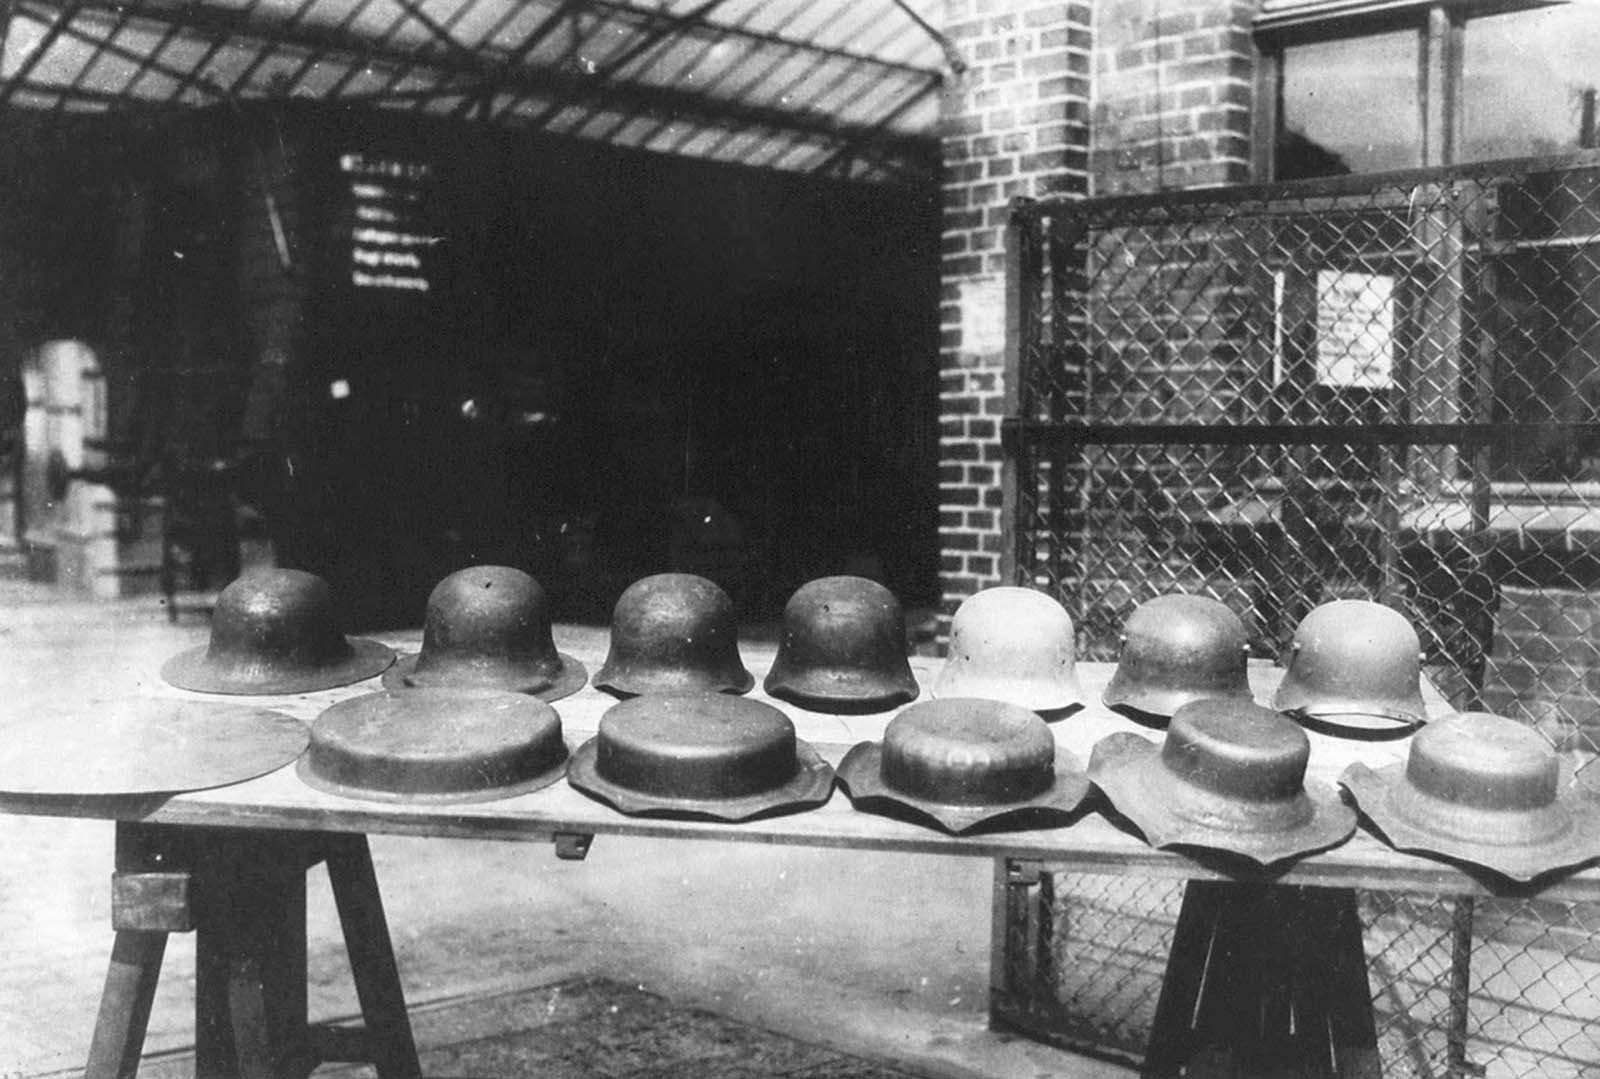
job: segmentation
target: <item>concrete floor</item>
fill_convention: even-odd
[[[982,1076],[991,1079],[1123,1076],[1127,1071],[986,1029],[991,867],[981,860],[599,837],[585,863],[561,862],[543,845],[374,837],[372,845],[408,1001],[414,1007],[595,975],[638,986],[667,999],[929,1076]],[[72,1071],[85,1059],[110,941],[108,904],[112,830],[108,823],[27,818],[0,818],[0,942],[0,1079]],[[206,639],[205,621],[192,615],[170,625],[155,599],[99,604],[71,601],[40,585],[0,580],[0,718],[38,706],[131,690],[149,682],[165,657]],[[319,1018],[356,1014],[330,895],[318,870],[309,889],[312,1011]],[[192,935],[171,942],[146,1047],[152,1054],[177,1051],[192,1043]]]

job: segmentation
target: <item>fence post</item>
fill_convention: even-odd
[[[1465,295],[1463,224],[1456,184],[1420,184],[1413,190],[1409,232],[1418,257],[1415,348],[1405,371],[1403,389],[1413,422],[1431,424],[1459,423],[1462,417],[1461,394],[1463,329],[1463,306]],[[1410,473],[1420,495],[1436,499],[1457,479],[1458,447],[1446,445],[1413,451]]]
[[[1004,417],[1019,417],[1031,410],[1031,397],[1025,385],[1025,368],[1038,362],[1040,282],[1042,263],[1038,216],[1026,212],[1034,200],[1018,198],[1013,200],[1005,232],[1005,341],[1002,376],[1002,401]],[[1001,550],[999,560],[999,578],[1006,583],[1025,584],[1036,557],[1031,551],[1024,552],[1019,546],[1031,532],[1018,527],[1019,507],[1025,501],[1031,504],[1036,498],[1021,500],[1018,488],[1022,447],[1009,440],[1005,445],[1000,470],[1001,503]]]

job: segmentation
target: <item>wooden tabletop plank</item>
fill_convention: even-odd
[[[1216,878],[1437,893],[1540,894],[1551,897],[1600,899],[1600,871],[1589,870],[1522,888],[1488,874],[1470,874],[1449,864],[1394,851],[1362,831],[1339,848],[1290,863],[1272,874],[1232,860],[1154,850],[1089,806],[1065,827],[955,837],[914,823],[856,811],[841,791],[816,810],[738,823],[673,820],[626,816],[564,784],[498,801],[449,805],[358,801],[314,790],[289,767],[246,783],[165,797],[103,798],[0,795],[0,812],[214,826],[534,841],[564,833],[640,836],[1037,860],[1082,871],[1179,879]],[[832,764],[854,743],[879,739],[892,714],[841,717],[807,711],[765,696],[758,683],[773,659],[771,648],[745,648],[745,661],[759,681],[750,697],[776,705],[793,719],[799,737],[813,743]],[[1111,732],[1130,731],[1158,740],[1162,735],[1098,704],[1114,667],[1107,663],[1085,663],[1078,667],[1087,700],[1084,709],[1051,723],[1059,748],[1086,764],[1094,742]],[[1312,732],[1311,780],[1330,783],[1353,760],[1377,766],[1406,758],[1410,739],[1378,742],[1349,740]],[[572,747],[591,737],[614,698],[590,687],[555,703]],[[276,709],[311,723],[329,704],[375,690],[375,680],[334,691],[285,697],[236,698],[240,704]],[[1249,677],[1258,701],[1268,702],[1283,672],[1267,663],[1252,663]],[[565,641],[558,632],[557,644],[597,670],[604,658],[592,635]],[[914,657],[913,668],[926,691],[942,661]],[[159,687],[151,696],[202,699],[200,695]],[[1428,687],[1430,713],[1447,714],[1446,703]],[[403,649],[415,649],[415,634],[389,639]],[[72,717],[72,721],[93,722],[92,714]]]

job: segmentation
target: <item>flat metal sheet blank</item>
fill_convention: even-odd
[[[42,714],[0,727],[0,792],[60,795],[120,795],[197,790],[231,784],[271,772],[295,760],[307,747],[310,733],[303,722],[275,711],[210,701],[150,700],[91,703],[73,710]]]

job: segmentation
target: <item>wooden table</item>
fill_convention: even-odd
[[[113,955],[88,1070],[93,1079],[134,1074],[167,932],[197,929],[196,1063],[206,1077],[303,1075],[319,1060],[372,1060],[385,1078],[416,1075],[416,1062],[365,837],[374,834],[554,842],[563,857],[582,858],[597,835],[651,836],[666,839],[790,844],[993,859],[1001,882],[1017,863],[1049,864],[1079,871],[1207,881],[1259,886],[1309,886],[1317,891],[1371,888],[1441,895],[1538,895],[1567,899],[1600,899],[1600,872],[1591,870],[1524,887],[1390,849],[1362,831],[1343,846],[1264,872],[1235,863],[1155,850],[1089,808],[1066,827],[955,837],[908,822],[855,811],[842,792],[814,811],[737,824],[627,817],[563,784],[500,801],[439,806],[354,801],[311,789],[288,767],[246,783],[167,797],[91,798],[0,795],[0,813],[111,819],[118,822]],[[308,1030],[305,1021],[304,872],[321,860],[328,865],[367,1027],[363,1034]],[[745,661],[759,679],[752,697],[775,704],[793,718],[798,733],[835,764],[853,743],[879,739],[892,714],[840,717],[811,712],[765,697],[758,685],[772,658],[771,649],[745,648]],[[1130,730],[1160,739],[1154,732],[1097,704],[1113,669],[1107,664],[1080,665],[1088,706],[1051,724],[1060,747],[1086,764],[1092,745],[1105,734]],[[1404,759],[1410,741],[1348,741],[1313,732],[1310,776],[1331,783],[1352,760],[1377,765]],[[590,738],[613,698],[589,687],[555,704],[571,746]],[[378,688],[372,681],[332,692],[241,701],[311,720],[331,703]],[[1268,701],[1282,671],[1253,663],[1250,676],[1258,700]],[[558,644],[597,669],[604,656],[558,636]],[[918,679],[928,686],[941,661],[913,659]],[[159,686],[151,696],[198,698]],[[1435,694],[1429,707],[1448,711]]]

